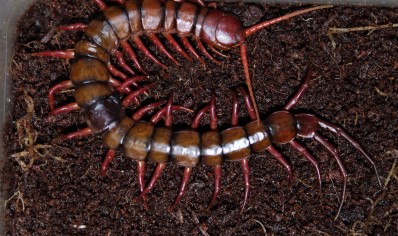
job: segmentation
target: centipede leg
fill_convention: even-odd
[[[49,89],[48,99],[49,101],[50,110],[54,110],[54,105],[55,101],[54,96],[56,92],[60,90],[72,88],[73,87],[73,83],[69,80],[65,81],[64,81],[55,85]]]
[[[318,119],[318,123],[321,127],[326,129],[342,137],[347,140],[350,144],[354,146],[354,148],[360,152],[369,161],[373,167],[375,171],[379,185],[382,186],[380,180],[376,165],[374,161],[368,154],[361,146],[357,141],[341,128],[338,126],[334,124],[328,122],[319,118]]]
[[[68,51],[62,50],[55,50],[53,51],[45,51],[32,53],[29,55],[35,56],[50,57],[66,59],[73,59],[74,57],[74,51],[72,50]]]
[[[314,166],[316,170],[319,183],[319,192],[321,192],[321,187],[322,183],[321,182],[321,177],[318,162],[307,150],[307,149],[298,142],[293,139],[289,143],[292,147],[298,151]]]
[[[137,90],[129,94],[122,102],[122,103],[124,107],[128,107],[135,98],[139,95],[147,91],[156,84],[154,83],[152,83],[147,86]]]
[[[195,38],[195,42],[196,42],[199,48],[205,56],[209,57],[208,58],[214,62],[219,65],[221,64],[221,62],[217,60],[207,51],[202,42],[199,38]]]
[[[175,40],[172,35],[168,34],[163,34],[164,36],[168,41],[176,50],[179,53],[187,59],[191,61],[192,61],[192,58],[188,56],[188,55],[180,46]]]
[[[157,59],[156,58],[146,47],[138,36],[136,37],[134,37],[133,40],[136,45],[144,54],[146,56],[152,60],[154,62],[163,68],[167,70],[167,66],[162,63]]]
[[[68,140],[74,139],[81,138],[88,136],[92,134],[92,132],[90,128],[83,128],[85,129],[78,130],[74,132],[64,135],[57,137],[54,139],[53,140],[54,143],[59,143],[63,141]]]
[[[165,47],[156,35],[157,34],[152,33],[150,34],[148,34],[149,39],[158,47],[161,52],[165,55],[177,65],[181,65],[179,63],[170,53]]]
[[[98,7],[99,8],[103,11],[107,8],[106,4],[101,0],[93,0],[93,1]]]
[[[252,120],[256,120],[257,118],[255,111],[255,110],[249,96],[246,91],[243,87],[239,87],[238,90],[240,92],[244,99],[246,108],[248,112],[250,117]]]
[[[194,57],[203,64],[205,64],[204,60],[202,59],[192,46],[188,40],[185,36],[180,36],[181,40],[183,44]]]
[[[57,30],[70,31],[76,31],[74,30],[80,31],[85,30],[87,27],[87,25],[82,23],[75,23],[75,24],[60,26],[56,28]]]
[[[221,169],[221,165],[215,165],[214,168],[213,172],[214,178],[214,190],[213,195],[209,204],[206,210],[210,210],[211,206],[212,207],[216,200],[221,188],[221,174],[222,170]]]
[[[121,67],[132,75],[135,75],[136,74],[131,67],[128,66],[125,61],[123,57],[123,55],[120,51],[116,50],[115,55]]]
[[[109,64],[108,62],[107,67],[109,71],[113,76],[118,77],[124,80],[125,80],[129,77],[127,75],[117,69],[110,63]]]
[[[106,172],[110,162],[114,159],[115,155],[115,150],[109,149],[103,162],[101,168],[101,176],[105,176],[106,174]]]
[[[244,181],[244,198],[241,210],[242,213],[243,211],[247,201],[250,189],[250,169],[247,158],[244,158],[240,160],[240,161],[243,173]],[[234,92],[233,95],[233,105],[231,121],[231,125],[233,126],[237,126],[238,124],[238,101]]]
[[[309,87],[310,80],[312,73],[310,68],[309,70],[308,68],[306,77],[304,81],[297,92],[295,94],[285,105],[283,109],[287,111],[288,111],[298,103],[301,99],[303,95],[307,90]]]
[[[340,169],[343,179],[343,188],[341,194],[341,200],[339,208],[337,213],[335,219],[336,220],[341,211],[345,198],[347,181],[348,177],[348,173],[346,169],[342,160],[337,152],[336,148],[323,137],[320,134],[316,133],[314,135],[315,140],[317,141],[329,151],[334,157]]]
[[[173,205],[167,210],[170,212],[174,211],[173,210],[177,205],[181,199],[184,193],[185,193],[186,187],[189,181],[192,170],[192,167],[185,167],[184,170],[183,177],[180,188],[179,192],[175,200]]]
[[[145,161],[137,161],[137,167],[138,183],[140,190],[141,194],[144,191],[145,187],[145,181],[144,177],[145,173]],[[148,209],[146,196],[143,196],[144,207],[146,210]]]
[[[76,102],[72,103],[70,103],[60,107],[54,109],[50,111],[48,115],[51,116],[59,115],[68,113],[72,111],[80,109],[80,108]]]
[[[127,54],[134,63],[135,65],[142,73],[146,74],[148,73],[144,71],[141,64],[140,63],[136,55],[136,54],[128,43],[127,41],[121,41],[120,43],[122,47]]]
[[[289,181],[288,185],[291,186],[293,178],[292,168],[290,164],[288,162],[283,156],[276,148],[271,145],[272,146],[269,146],[267,150],[271,155],[275,157],[280,164],[283,165],[288,173]]]

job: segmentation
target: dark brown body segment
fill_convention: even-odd
[[[176,18],[176,10],[177,4],[173,1],[166,1],[164,5],[164,26],[163,24],[164,33],[173,33],[175,32]]]
[[[198,132],[194,131],[180,131],[173,134],[171,149],[171,157],[173,162],[177,165],[187,167],[195,167],[199,163],[200,151],[200,136]]]
[[[141,14],[143,30],[147,32],[156,32],[160,29],[161,29],[163,17],[163,9],[161,3],[157,0],[144,0],[142,3],[141,10]]]
[[[124,117],[123,119],[118,126],[113,129],[110,130],[103,135],[102,139],[104,144],[111,149],[114,150],[118,149],[122,143],[127,133],[130,129],[135,123],[133,120],[128,117]]]
[[[100,99],[103,98],[110,96],[113,92],[110,86],[106,83],[94,82],[96,83],[91,83],[85,84],[76,88],[75,91],[75,95],[74,93],[76,103],[81,107],[86,107],[95,103]]]
[[[182,3],[177,13],[177,15],[176,22],[177,20],[176,29],[178,34],[182,36],[187,36],[191,34],[194,26],[196,22],[197,14],[197,6],[194,5],[190,3]]]
[[[99,45],[107,51],[111,53],[117,49],[119,44],[119,40],[116,34],[109,23],[102,17],[100,17],[96,19],[92,20],[85,30],[85,35],[97,44]]]
[[[141,32],[142,31],[141,12],[141,1],[139,0],[127,0],[125,4],[125,9],[127,13],[128,16],[130,29],[133,34],[136,34]]]
[[[70,73],[69,77],[73,84],[73,85],[78,86],[89,83],[94,82],[102,82],[104,83],[108,81],[110,76],[109,72],[104,64],[100,61],[96,59],[87,57],[85,58],[81,58],[76,61],[72,64]]]
[[[109,24],[110,24],[120,40],[123,40],[128,38],[130,33],[129,20],[127,15],[124,10],[119,7],[114,6],[116,7],[110,7],[105,10],[103,14],[106,18],[107,19]]]
[[[269,128],[269,131],[272,138],[272,143],[279,144],[283,144],[288,142],[295,138],[296,136],[297,129],[296,128],[296,120],[293,115],[289,112],[285,111],[279,111],[274,113],[273,113],[266,119],[266,123]]]
[[[152,139],[151,147],[148,158],[152,161],[156,163],[167,163],[169,160],[169,155],[171,150],[170,141],[171,143],[172,133],[172,129],[163,127],[159,127],[155,129]]]
[[[240,126],[236,126],[225,130],[221,132],[223,153],[226,160],[231,161],[236,161],[250,156],[251,155],[250,144],[248,139],[244,128]]]
[[[202,162],[206,165],[209,166],[219,165],[223,163],[222,149],[221,144],[221,140],[220,133],[217,131],[209,131],[203,133],[201,139],[202,142],[201,147]]]
[[[154,126],[151,124],[142,122],[138,122],[130,129],[123,141],[123,151],[126,156],[134,160],[140,161],[144,161],[146,158],[150,149],[151,140],[152,134],[154,130]]]
[[[110,55],[103,48],[92,42],[83,39],[76,43],[74,50],[76,56],[83,56],[95,58],[105,63],[108,63],[110,59]]]
[[[252,149],[255,152],[261,152],[267,149],[271,144],[271,140],[267,132],[266,132],[264,123],[261,121],[253,121],[244,126]]]

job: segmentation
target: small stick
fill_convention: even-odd
[[[329,37],[331,41],[333,49],[337,48],[336,47],[336,44],[333,38],[333,34],[339,34],[352,32],[363,31],[371,31],[370,33],[375,30],[383,29],[388,28],[393,28],[398,27],[398,23],[393,24],[391,23],[388,24],[371,26],[356,27],[350,28],[338,28],[332,27],[328,30],[327,34]]]

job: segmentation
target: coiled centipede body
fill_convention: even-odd
[[[58,28],[62,30],[80,29],[84,31],[84,38],[75,45],[74,51],[50,51],[34,53],[31,55],[42,56],[51,56],[67,58],[72,58],[76,55],[93,57],[99,59],[108,65],[108,69],[114,75],[126,80],[127,76],[110,64],[110,54],[115,55],[122,67],[131,74],[136,74],[125,62],[122,54],[117,48],[122,47],[139,70],[145,72],[135,53],[127,41],[131,38],[138,49],[157,64],[166,69],[167,67],[154,56],[146,47],[139,37],[146,34],[160,51],[177,64],[177,60],[169,53],[156,34],[162,34],[176,51],[189,60],[192,60],[179,45],[172,35],[178,36],[183,44],[196,59],[204,63],[186,37],[192,37],[203,54],[214,62],[219,63],[207,50],[202,42],[218,55],[224,55],[217,50],[229,50],[240,45],[240,50],[246,81],[251,99],[253,103],[257,118],[259,118],[250,80],[248,62],[246,52],[245,38],[262,29],[274,24],[308,12],[330,7],[332,6],[319,6],[297,11],[271,20],[265,21],[245,29],[241,21],[234,15],[215,9],[210,9],[200,0],[196,0],[199,6],[189,2],[168,0],[164,1],[156,0],[118,0],[119,6],[107,7],[103,0],[92,0],[103,11],[103,15],[93,20],[87,25],[80,23]]]

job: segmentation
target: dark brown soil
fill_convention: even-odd
[[[230,162],[223,165],[222,191],[211,212],[204,211],[213,192],[212,169],[201,165],[194,169],[187,193],[173,213],[166,212],[178,192],[183,168],[169,164],[152,194],[148,194],[149,210],[144,210],[142,203],[132,201],[139,194],[135,162],[126,158],[120,152],[111,164],[105,177],[100,177],[99,168],[107,150],[101,143],[100,137],[92,136],[55,145],[50,140],[60,135],[86,127],[79,111],[58,117],[51,123],[44,119],[49,111],[47,96],[49,87],[67,79],[71,61],[52,58],[32,57],[30,53],[46,50],[71,49],[81,36],[79,32],[50,32],[55,26],[88,21],[100,13],[90,0],[78,1],[66,0],[42,0],[33,5],[21,19],[12,70],[14,86],[12,90],[13,109],[5,130],[6,161],[3,172],[6,198],[6,235],[13,235],[232,235],[291,234],[333,235],[360,234],[392,235],[398,231],[398,192],[397,184],[398,130],[398,28],[345,33],[332,35],[336,44],[335,50],[327,33],[330,27],[352,27],[398,23],[398,9],[340,6],[303,15],[270,27],[248,38],[248,55],[254,90],[262,117],[281,108],[286,101],[299,87],[309,66],[313,68],[311,87],[293,111],[312,113],[341,126],[356,138],[375,159],[383,186],[379,186],[373,167],[348,142],[327,132],[322,132],[338,149],[350,174],[346,200],[340,215],[334,220],[338,210],[342,180],[336,160],[313,140],[299,140],[319,159],[323,181],[322,194],[317,193],[318,186],[314,168],[288,145],[276,146],[294,166],[295,180],[289,189],[285,171],[269,153],[254,154],[250,159],[251,173],[251,190],[248,203],[244,211],[240,212],[243,195],[243,179],[239,162]],[[140,59],[151,77],[145,84],[155,80],[157,86],[140,99],[144,105],[155,100],[166,100],[170,93],[174,93],[174,102],[197,111],[209,102],[211,94],[216,92],[220,130],[229,126],[232,99],[230,89],[245,83],[238,48],[228,52],[230,59],[220,58],[222,66],[215,65],[207,59],[205,67],[196,62],[188,62],[175,53],[182,66],[175,66],[143,37],[147,45],[170,69],[166,72],[139,53]],[[276,6],[252,4],[229,4],[219,3],[218,8],[237,14],[247,26],[291,12],[307,6]],[[194,115],[176,111],[174,115],[175,129],[186,128]],[[57,107],[73,101],[73,90],[57,95]],[[241,109],[241,124],[248,122],[248,113]],[[154,169],[154,163],[147,163],[147,181]],[[33,99],[34,109],[28,109],[29,98]],[[19,152],[26,152],[25,156],[18,159]],[[127,111],[130,115],[137,107],[133,107]]]

